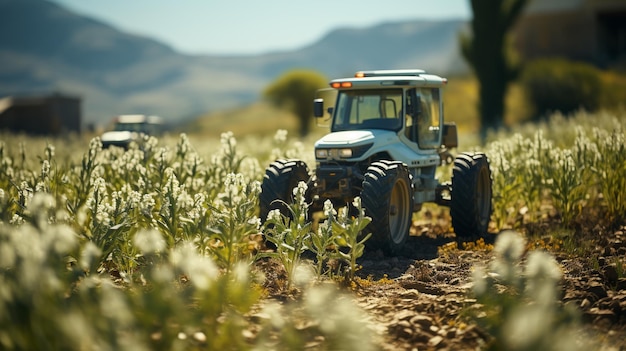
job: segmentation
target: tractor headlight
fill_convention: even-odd
[[[353,153],[352,154],[352,149],[339,149],[338,152],[339,157],[342,158],[348,158],[352,157]]]
[[[353,157],[353,150],[349,148],[344,148],[342,149],[316,149],[315,154],[317,159],[338,159],[349,158]]]
[[[320,159],[324,159],[328,158],[329,152],[329,150],[327,149],[316,149],[315,152],[316,158]]]

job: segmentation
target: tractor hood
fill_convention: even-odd
[[[315,144],[316,156],[316,160],[320,161],[327,160],[349,160],[356,161],[366,158],[373,153],[385,151],[388,145],[397,142],[397,135],[394,131],[373,129],[369,130],[341,131],[331,133],[318,140]]]
[[[375,139],[387,134],[394,135],[395,133],[390,131],[376,130],[359,130],[355,131],[347,131],[335,132],[328,134],[320,139],[315,144],[315,148],[322,147],[326,148],[329,147],[336,147],[357,146],[362,144],[373,143]]]

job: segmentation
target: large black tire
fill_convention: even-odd
[[[413,207],[413,190],[412,177],[407,168],[402,162],[382,160],[371,164],[368,168],[364,178],[361,194],[362,204],[366,214],[373,219],[366,229],[366,232],[372,232],[372,237],[365,243],[367,250],[382,250],[385,255],[397,255],[401,252],[408,237],[412,221]]]
[[[476,240],[487,233],[489,223],[492,209],[492,184],[491,173],[487,156],[482,153],[462,153],[455,158],[453,172],[450,211],[452,219],[452,225],[456,234],[458,243]]]
[[[305,162],[294,159],[286,160],[280,159],[273,162],[267,167],[261,187],[261,193],[259,199],[260,212],[259,216],[263,223],[267,218],[268,213],[274,209],[279,209],[284,216],[291,216],[284,203],[291,204],[293,201],[293,189],[297,186],[300,181],[308,182],[309,178],[309,170]]]

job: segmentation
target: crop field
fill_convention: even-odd
[[[459,151],[482,150],[490,159],[493,182],[493,211],[489,237],[458,248],[446,208],[429,205],[415,215],[408,257],[383,257],[379,252],[367,252],[367,213],[349,216],[345,208],[334,209],[329,203],[318,217],[308,218],[304,182],[294,189],[293,220],[273,211],[264,224],[258,216],[258,200],[266,165],[279,158],[300,158],[314,169],[313,139],[296,139],[279,129],[273,137],[237,136],[227,131],[215,139],[185,134],[147,137],[127,150],[116,148],[103,149],[98,137],[39,138],[6,134],[0,135],[0,350],[326,350],[477,349],[526,350],[624,349],[626,340],[626,113],[579,113],[568,118],[556,114],[542,124],[528,124],[492,134],[485,145],[463,145]],[[450,180],[451,165],[439,168],[440,181]],[[358,198],[352,206],[361,209]]]

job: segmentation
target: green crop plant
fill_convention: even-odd
[[[333,282],[336,274],[358,280],[358,259],[367,236],[363,229],[367,220],[353,203],[349,210],[327,207],[324,219],[315,228],[303,200],[294,202],[300,209],[275,224],[271,232],[258,221],[258,183],[264,175],[258,164],[266,164],[273,151],[287,156],[302,153],[314,155],[305,142],[289,144],[283,131],[277,139],[247,137],[237,141],[231,132],[216,141],[191,135],[145,139],[127,149],[102,147],[99,140],[71,136],[61,139],[2,134],[0,144],[0,349],[53,349],[74,350],[97,349],[289,349],[306,344],[318,349],[372,348],[361,315]],[[623,115],[581,112],[568,118],[558,115],[539,124],[515,127],[515,132],[486,145],[484,150],[499,168],[493,172],[494,182],[494,219],[501,228],[514,227],[524,231],[526,222],[560,219],[564,225],[545,233],[546,243],[558,243],[558,250],[577,255],[591,255],[593,246],[575,233],[576,222],[598,212],[601,224],[623,225],[626,188]],[[493,265],[484,269],[484,303],[486,315],[496,319],[490,332],[518,338],[523,321],[537,321],[532,303],[528,315],[521,313],[539,296],[531,294],[531,261],[538,267],[552,267],[549,257],[533,254],[514,261],[519,282],[512,286],[502,279],[503,274]],[[302,284],[296,299],[277,307],[265,298],[257,268],[260,237],[278,234],[296,239],[275,239],[292,259],[285,261],[292,271],[291,284],[317,275],[316,285]],[[545,305],[542,324],[557,337],[570,316],[557,305]],[[566,189],[575,194],[567,199],[570,213],[555,196],[555,179],[576,176]],[[556,167],[555,158],[575,164],[575,174],[566,174],[570,168]],[[623,260],[606,261],[615,266],[619,277],[624,277]],[[327,261],[341,261],[340,270],[331,271]],[[301,259],[302,250],[311,250],[315,260]],[[528,327],[526,335],[536,341],[536,329]],[[552,286],[557,275],[549,275]]]
[[[312,231],[312,223],[308,217],[308,204],[305,197],[307,186],[305,182],[300,182],[293,190],[294,203],[290,204],[284,203],[288,210],[289,214],[283,214],[277,209],[271,210],[265,223],[266,231],[266,239],[273,244],[276,248],[274,252],[264,254],[262,255],[276,258],[281,262],[285,269],[287,274],[287,279],[285,289],[290,292],[296,273],[296,269],[301,265],[301,255],[308,249],[308,245]]]
[[[361,197],[356,197],[352,204],[354,209],[358,214],[354,217],[348,218],[348,207],[342,208],[337,221],[332,222],[333,231],[337,237],[338,246],[347,248],[347,252],[338,251],[339,256],[348,263],[345,276],[348,282],[353,282],[358,266],[356,261],[363,255],[365,248],[365,243],[372,235],[372,233],[363,233],[367,226],[371,222],[371,218],[365,215],[365,211],[361,204]]]
[[[583,349],[572,336],[580,322],[580,317],[575,309],[568,306],[563,307],[557,303],[558,284],[562,276],[560,268],[554,257],[543,251],[531,251],[523,261],[523,256],[526,245],[525,240],[522,236],[512,231],[507,231],[500,234],[494,246],[494,258],[488,267],[477,267],[473,274],[473,293],[481,307],[473,312],[473,318],[490,336],[487,342],[486,350],[574,350]]]
[[[337,256],[339,246],[337,242],[338,236],[334,230],[333,232],[333,223],[337,221],[336,217],[337,213],[330,200],[325,200],[323,211],[325,218],[323,222],[318,224],[317,231],[310,236],[310,244],[308,245],[315,255],[315,272],[318,279],[327,274],[329,275],[333,274],[331,270],[326,270],[324,265]]]
[[[217,262],[229,272],[239,263],[244,262],[249,265],[253,260],[253,249],[249,245],[254,236],[261,232],[261,220],[255,215],[258,204],[258,197],[261,190],[259,181],[250,182],[241,175],[231,173],[226,176],[223,192],[219,194],[211,207],[212,215],[209,224],[210,235],[206,246],[215,257]],[[189,221],[194,224],[194,219]]]
[[[614,129],[610,131],[594,128],[594,136],[598,151],[598,160],[594,170],[598,179],[600,190],[607,205],[607,210],[610,221],[616,224],[626,216],[626,176],[626,140],[624,135],[624,131],[621,125],[616,125]]]

